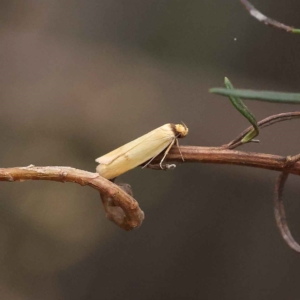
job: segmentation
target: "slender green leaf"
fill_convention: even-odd
[[[212,93],[221,95],[226,96],[238,97],[247,99],[251,100],[255,100],[271,102],[279,103],[294,104],[300,104],[300,93],[287,93],[283,92],[265,91],[244,90],[240,89],[235,89],[217,88],[214,88],[210,89],[211,94]]]
[[[241,142],[246,143],[250,141],[259,134],[259,130],[256,119],[255,117],[247,107],[238,96],[228,95],[229,98],[234,107],[253,125],[254,129],[249,132],[242,140]],[[224,83],[226,87],[227,88],[223,90],[230,91],[234,91],[234,87],[233,86],[227,77],[225,77]]]
[[[241,141],[242,143],[246,143],[250,141],[256,137],[257,135],[258,137],[259,132],[257,128],[254,128],[246,134]]]

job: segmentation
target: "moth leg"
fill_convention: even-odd
[[[177,146],[182,159],[183,162],[184,160],[184,158],[180,149],[180,147],[178,139],[176,137],[176,146]]]
[[[165,168],[162,165],[163,162],[169,151],[174,144],[176,142],[174,141],[178,139],[174,138],[165,151],[164,155],[160,162],[159,166],[161,167],[159,168],[163,170]],[[146,168],[155,158],[157,156],[155,156],[149,160],[142,168]]]
[[[161,169],[160,165],[158,164],[149,164],[148,163],[147,168],[149,168],[153,170],[163,170],[165,171],[172,170],[176,168],[176,165],[174,164],[166,164],[162,165],[163,169]]]
[[[143,165],[142,169],[146,168],[155,158],[157,156],[155,156],[149,160],[145,165]]]
[[[161,169],[163,169],[162,164],[168,153],[173,145],[174,145],[176,139],[177,142],[177,138],[174,138],[172,142],[170,143],[165,152],[163,157],[160,162],[160,164],[159,164]]]

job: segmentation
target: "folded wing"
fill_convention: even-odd
[[[166,124],[144,135],[139,138],[124,145],[96,159],[99,164],[96,170],[102,176],[108,179],[114,178],[138,166],[156,156],[160,153],[171,143],[174,138],[176,138],[173,130],[170,124]]]

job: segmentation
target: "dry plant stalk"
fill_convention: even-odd
[[[97,173],[93,173],[69,167],[37,167],[33,165],[26,167],[4,168],[0,168],[0,181],[16,182],[20,181],[21,182],[27,180],[47,180],[61,182],[72,182],[83,186],[87,185],[99,191],[101,195],[106,197],[106,201],[114,203],[115,206],[119,207],[122,211],[112,211],[104,205],[106,211],[110,219],[114,221],[117,225],[126,230],[129,230],[140,226],[144,218],[144,213],[139,207],[138,202],[128,193],[122,188],[108,180],[102,177]]]
[[[266,25],[267,25],[293,33],[299,33],[300,31],[300,30],[288,25],[286,25],[268,17],[263,14],[258,10],[247,0],[240,0],[240,1],[245,7],[249,12],[251,16],[258,20],[258,21],[262,22]]]
[[[282,172],[275,187],[274,209],[276,221],[282,236],[289,246],[296,251],[300,253],[300,246],[293,238],[287,225],[282,198],[283,187],[288,175],[290,174],[300,175],[300,154],[290,157],[285,157],[269,154],[248,152],[233,150],[241,145],[242,138],[254,127],[250,126],[235,139],[228,144],[218,147],[181,146],[178,150],[178,147],[173,147],[164,161],[169,162],[182,162],[182,154],[186,162],[191,162],[225,164],[229,164],[267,169]],[[99,191],[102,199],[107,218],[114,222],[120,227],[126,230],[130,230],[140,226],[144,218],[144,213],[140,208],[137,201],[132,197],[131,187],[127,184],[118,185],[102,177],[97,173],[93,173],[69,167],[38,167],[31,165],[27,167],[0,168],[0,181],[15,182],[29,180],[48,180],[60,182],[71,182],[79,184],[83,186],[87,185]],[[300,118],[300,112],[289,112],[271,116],[259,122],[258,127],[263,128],[279,122]],[[162,154],[152,160],[152,163],[160,162]],[[152,165],[151,168],[156,169],[161,169],[156,167]]]

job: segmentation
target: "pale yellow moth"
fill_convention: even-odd
[[[175,142],[178,144],[177,138],[184,138],[188,133],[188,127],[184,124],[165,124],[142,136],[110,152],[96,159],[99,164],[95,170],[102,176],[108,179],[112,179],[144,163],[149,161],[147,164],[165,149],[166,149],[163,157],[160,163],[160,167],[162,168],[162,163],[171,148]]]

